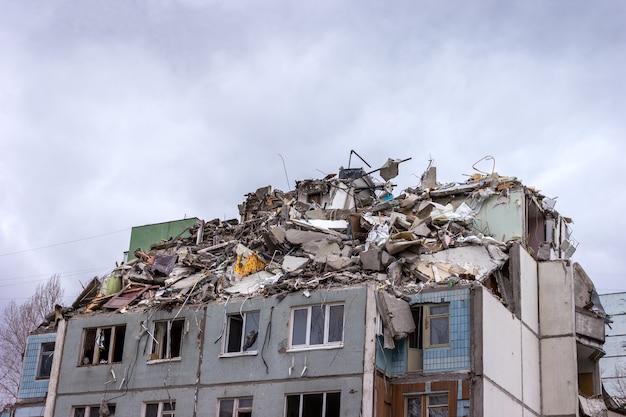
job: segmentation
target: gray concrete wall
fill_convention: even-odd
[[[539,292],[541,345],[542,408],[543,414],[547,416],[576,416],[578,411],[578,378],[576,362],[577,357],[575,331],[574,289],[572,269],[565,261],[538,262]]]
[[[351,288],[313,291],[308,297],[300,293],[292,293],[283,298],[274,297],[253,299],[233,298],[227,303],[217,303],[204,306],[188,306],[180,310],[119,313],[104,313],[93,315],[78,315],[68,321],[55,415],[70,415],[72,406],[98,405],[103,398],[117,405],[116,415],[140,416],[143,403],[150,401],[165,401],[171,398],[176,400],[177,416],[215,415],[218,399],[253,395],[253,414],[258,415],[282,415],[286,394],[298,393],[340,391],[342,415],[360,415],[363,395],[364,350],[367,289],[364,285]],[[344,346],[290,351],[288,345],[291,307],[323,304],[344,302]],[[125,344],[122,363],[80,366],[83,328],[126,324]],[[241,312],[260,311],[257,353],[233,356],[222,354],[224,314]],[[148,333],[142,330],[142,323],[150,330],[155,320],[173,319],[175,315],[186,320],[184,332],[181,359],[169,361],[149,361],[150,346]],[[111,369],[115,374],[116,380],[107,384],[112,378]],[[201,412],[194,414],[196,404]]]

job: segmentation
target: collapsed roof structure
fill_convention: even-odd
[[[382,168],[367,172],[361,168],[340,168],[338,175],[332,174],[322,179],[309,179],[296,182],[295,190],[284,192],[268,186],[247,194],[244,202],[239,205],[240,220],[198,221],[177,236],[135,252],[135,259],[117,266],[101,281],[95,277],[71,307],[78,313],[151,307],[165,308],[239,296],[266,296],[330,285],[346,285],[373,279],[395,296],[418,293],[425,288],[468,283],[485,286],[514,312],[515,304],[514,290],[507,281],[508,248],[514,243],[522,244],[537,260],[568,259],[577,247],[569,228],[570,219],[562,217],[554,210],[555,200],[546,197],[533,187],[525,186],[516,178],[480,171],[461,183],[439,184],[436,179],[436,167],[429,166],[417,187],[407,189],[393,197],[391,180],[398,175],[398,166],[409,159],[388,159]],[[376,181],[373,173],[379,173],[384,181]]]

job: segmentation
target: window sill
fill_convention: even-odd
[[[155,364],[166,363],[175,362],[179,362],[183,359],[180,357],[175,357],[177,358],[165,359],[151,359],[146,362],[148,365]]]
[[[343,344],[323,345],[319,345],[299,346],[293,347],[293,346],[287,349],[287,352],[309,351],[314,350],[323,350],[336,349],[343,348],[345,344],[341,343]]]
[[[221,358],[235,357],[250,356],[256,356],[258,353],[258,351],[249,351],[245,352],[233,352],[223,353],[218,356]]]
[[[77,365],[78,367],[85,368],[94,367],[96,366],[111,365],[123,363],[121,361],[119,362],[110,362],[112,363],[107,362],[103,362],[92,364],[81,364]]]

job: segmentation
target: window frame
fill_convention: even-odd
[[[39,346],[39,350],[37,366],[36,371],[36,380],[49,380],[52,372],[52,366],[54,355],[55,346],[55,342],[42,342]],[[42,374],[42,366],[44,363],[45,360],[46,366],[47,374]],[[52,350],[45,351],[43,347],[49,347],[52,346]]]
[[[82,334],[80,354],[79,362],[78,366],[110,365],[114,363],[122,363],[125,342],[126,324],[121,324],[93,327],[89,327],[83,328]],[[102,333],[106,334],[106,330],[110,332],[105,362],[101,357],[100,349],[96,349],[99,337],[104,337]],[[92,350],[90,358],[88,355],[90,347]],[[93,334],[93,341],[92,343],[90,334]],[[90,361],[85,362],[86,358]],[[121,348],[121,351],[117,351]]]
[[[217,406],[218,407],[216,416],[221,417],[222,408],[222,404],[228,401],[232,401],[233,402],[232,406],[230,410],[230,417],[239,417],[239,413],[249,413],[250,416],[252,416],[252,412],[253,396],[245,396],[247,397],[226,398],[222,398],[218,399]],[[245,400],[250,400],[250,405],[248,406],[239,404]]]
[[[341,391],[339,390],[337,391],[309,392],[299,393],[291,393],[285,395],[284,412],[284,417],[290,417],[289,411],[289,397],[298,397],[298,408],[297,417],[302,417],[303,410],[304,406],[304,397],[322,394],[322,404],[321,417],[335,417],[333,416],[327,416],[328,396],[330,394],[338,394],[339,411],[337,409],[337,417],[341,416]]]
[[[340,348],[344,347],[345,333],[345,302],[338,302],[319,305],[319,304],[300,306],[295,306],[291,308],[289,330],[289,351],[300,350]],[[323,337],[322,343],[311,343],[311,335],[313,308],[321,308],[324,320]],[[342,307],[341,318],[341,340],[337,341],[329,341],[331,332],[331,309],[334,307]],[[294,344],[294,333],[296,322],[296,311],[306,311],[305,339],[303,343]]]
[[[438,303],[436,304],[427,304],[423,305],[423,333],[422,338],[423,348],[430,348],[449,347],[451,338],[450,329],[450,303]],[[435,344],[431,343],[431,338],[432,320],[439,320],[445,318],[447,321],[447,341],[444,343]],[[432,313],[431,310],[434,307],[443,307],[447,307],[447,311],[444,313]]]
[[[260,322],[260,311],[258,310],[251,311],[240,313],[239,312],[227,315],[226,327],[220,356],[227,357],[231,356],[252,355],[258,354],[258,349]],[[229,351],[231,342],[230,338],[233,330],[233,321],[238,318],[241,318],[241,336],[238,344],[240,349]],[[252,345],[244,350],[244,346],[249,333],[253,331],[256,331],[255,339],[256,339]],[[249,320],[253,320],[253,315],[256,315],[256,327],[246,332]]]
[[[450,403],[449,405],[450,397],[448,391],[440,391],[436,392],[415,394],[405,394],[404,409],[404,416],[411,417],[409,414],[409,400],[414,399],[420,399],[420,417],[429,417],[430,410],[446,409],[449,417],[450,409]],[[445,404],[431,404],[431,397],[438,397],[441,396],[445,396],[446,400]]]
[[[90,417],[92,412],[95,411],[95,417],[99,416],[100,405],[80,405],[76,406],[72,406],[71,416],[76,417],[76,411],[83,408],[84,413],[84,417]],[[107,404],[110,412],[109,416],[115,416],[116,404]]]
[[[157,412],[156,417],[175,417],[176,409],[176,400],[171,400],[154,401],[144,402],[142,406],[142,410],[141,417],[147,417],[148,407],[154,405],[158,406],[156,412]],[[172,409],[164,410],[165,404],[169,404]]]
[[[151,330],[150,347],[149,351],[148,364],[164,362],[177,361],[182,360],[183,342],[183,337],[185,332],[186,320],[185,318],[179,318],[175,319],[156,320],[152,323]],[[178,354],[177,356],[171,356],[177,352],[172,352],[172,328],[175,323],[180,323],[180,327],[179,344],[177,348]],[[156,338],[163,339],[160,341],[165,341],[165,351],[159,349],[157,352],[156,350],[161,344]],[[163,324],[165,324],[165,332],[161,335],[156,333],[162,331],[157,328]]]

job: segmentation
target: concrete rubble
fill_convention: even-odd
[[[75,312],[106,310],[126,311],[139,308],[170,308],[238,297],[271,296],[296,291],[304,291],[369,281],[378,282],[379,288],[399,297],[420,292],[427,288],[463,284],[484,285],[507,306],[508,289],[504,288],[509,248],[518,240],[502,241],[482,233],[475,226],[477,212],[488,197],[496,196],[494,204],[509,204],[509,189],[522,185],[516,178],[500,176],[496,173],[473,175],[464,183],[437,184],[435,168],[431,167],[423,174],[421,184],[393,196],[391,179],[398,173],[398,165],[407,160],[389,159],[381,169],[368,172],[360,168],[340,169],[338,175],[329,175],[322,179],[310,179],[296,182],[296,189],[287,193],[268,186],[249,193],[238,207],[241,219],[200,221],[188,229],[190,237],[177,237],[157,243],[145,250],[135,252],[136,258],[117,267],[102,279],[94,278],[72,306]],[[539,204],[546,198],[530,187],[523,187]],[[376,182],[372,174],[378,171],[385,181]]]

